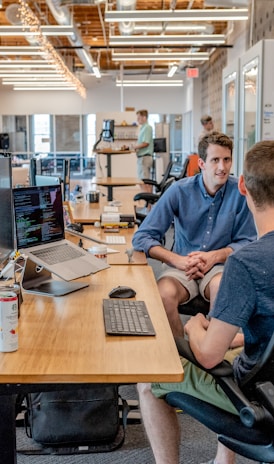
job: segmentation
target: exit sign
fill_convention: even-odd
[[[186,74],[187,78],[198,78],[199,76],[199,68],[186,68]]]

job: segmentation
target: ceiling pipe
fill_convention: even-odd
[[[118,11],[131,10],[136,10],[136,0],[117,0],[116,3],[116,8]],[[121,35],[129,35],[133,34],[134,30],[135,24],[134,22],[123,22],[119,24],[119,30]]]
[[[93,61],[91,56],[84,48],[84,46],[80,33],[73,21],[69,9],[65,6],[61,6],[60,0],[45,0],[52,14],[59,25],[72,25],[74,32],[74,36],[68,38],[69,42],[75,47],[83,47],[83,48],[76,48],[75,51],[81,61],[85,66],[85,70],[89,73],[93,73]]]

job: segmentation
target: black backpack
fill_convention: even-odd
[[[126,401],[119,396],[117,384],[91,384],[82,388],[67,390],[32,393],[25,396],[25,424],[28,436],[42,445],[41,449],[27,450],[17,450],[26,454],[76,454],[113,451],[124,443],[126,419],[129,408]]]

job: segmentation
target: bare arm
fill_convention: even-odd
[[[178,254],[164,248],[160,246],[155,246],[149,249],[149,257],[156,259],[176,268],[185,271],[190,271],[192,268],[192,272],[194,272],[193,268],[198,267],[201,262],[201,257],[197,256],[191,257],[178,255]]]
[[[190,279],[195,279],[202,278],[206,272],[207,272],[217,263],[223,263],[231,253],[233,251],[230,247],[208,252],[204,252],[200,251],[190,253],[186,256],[179,255],[160,246],[153,246],[149,251],[150,257],[161,261],[178,269],[185,271],[189,278]]]
[[[189,319],[184,328],[187,335],[188,335],[190,346],[198,362],[206,368],[212,368],[223,360],[226,352],[230,347],[234,338],[237,333],[239,328],[235,326],[214,318],[209,321],[201,314],[197,314],[197,315]]]
[[[133,149],[136,151],[141,150],[139,149],[144,148],[150,145],[148,144],[150,143],[145,142],[143,142],[139,143],[140,144],[134,146]]]
[[[228,257],[233,251],[231,247],[226,247],[221,249],[205,252],[201,251],[197,251],[189,253],[188,257],[196,260],[195,262],[205,263],[202,267],[201,264],[193,275],[191,268],[187,273],[188,277],[193,279],[197,278],[201,278],[215,265],[219,263],[224,263]],[[195,267],[194,270],[195,272]]]

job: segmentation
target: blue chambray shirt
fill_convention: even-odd
[[[238,179],[230,175],[228,181],[213,197],[208,194],[204,186],[202,174],[176,181],[160,198],[134,235],[132,243],[135,250],[144,251],[148,257],[151,247],[161,245],[161,240],[174,220],[175,232],[173,252],[184,256],[194,250],[209,251],[229,247],[235,250],[256,239],[257,235],[252,215],[249,210],[244,196],[241,195],[238,189]]]

